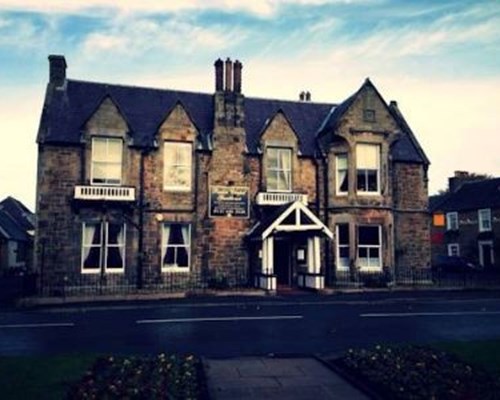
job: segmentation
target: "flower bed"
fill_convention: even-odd
[[[67,395],[68,399],[174,399],[203,399],[207,397],[205,378],[200,360],[192,355],[181,357],[182,356],[160,354],[156,357],[145,358],[137,357],[114,357],[98,358],[93,365],[85,374],[81,380],[71,388]]]
[[[437,399],[441,400],[452,399],[476,399],[480,400],[495,399],[500,399],[500,381],[479,368],[466,364],[453,355],[425,347],[407,346],[377,346],[372,349],[349,350],[347,354],[341,358],[329,361],[334,367],[355,382],[359,383],[371,392],[381,398],[400,399]]]

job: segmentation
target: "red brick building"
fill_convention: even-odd
[[[192,287],[250,285],[273,291],[278,285],[317,288],[373,273],[391,278],[400,269],[428,267],[430,260],[429,219],[427,209],[427,171],[429,162],[394,101],[388,105],[368,78],[352,96],[338,104],[313,103],[307,93],[298,101],[251,98],[242,94],[242,65],[237,61],[215,61],[215,92],[207,94],[78,81],[66,78],[66,62],[63,56],[50,56],[50,77],[38,135],[37,231],[36,262],[41,273],[43,290],[48,293],[63,285],[76,290],[97,285],[102,288],[151,287]]]

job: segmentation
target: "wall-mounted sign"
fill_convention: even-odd
[[[209,203],[209,217],[224,216],[228,216],[244,218],[249,218],[249,187],[233,186],[210,186]]]

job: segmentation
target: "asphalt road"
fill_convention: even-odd
[[[0,310],[0,355],[50,354],[76,352],[117,353],[124,354],[170,352],[193,353],[209,357],[224,357],[273,354],[284,355],[337,353],[351,347],[390,342],[422,343],[449,340],[468,340],[500,338],[500,292],[468,292],[438,293],[407,292],[403,293],[379,293],[333,296],[306,295],[302,296],[243,298],[202,298],[143,303],[118,303],[103,305],[84,305],[25,310]]]

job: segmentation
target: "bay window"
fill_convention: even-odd
[[[192,144],[184,142],[164,142],[164,190],[169,191],[191,191],[192,171]]]
[[[122,139],[118,138],[94,137],[92,141],[91,168],[91,184],[110,185],[120,185],[122,180],[122,163],[123,143]]]
[[[358,144],[356,147],[357,181],[357,192],[361,194],[378,194],[380,191],[380,146],[371,144]]]
[[[291,192],[292,188],[291,153],[292,155],[291,149],[287,148],[267,148],[267,163],[266,167],[267,189],[269,191]]]
[[[191,228],[189,224],[175,223],[166,223],[163,225],[162,240],[162,271],[177,270],[183,270],[188,271],[190,266],[191,238]]]
[[[349,224],[338,224],[336,227],[337,249],[336,248],[337,262],[337,270],[348,270],[350,265],[350,256],[349,233]]]
[[[358,226],[358,261],[360,269],[371,270],[382,270],[381,244],[381,226]]]
[[[335,158],[336,178],[336,195],[346,195],[348,192],[348,159],[347,154],[337,154]]]
[[[125,224],[99,221],[101,222],[84,222],[82,226],[82,254],[81,269],[82,273],[95,273],[106,272],[110,273],[117,272],[123,272],[125,265]]]

